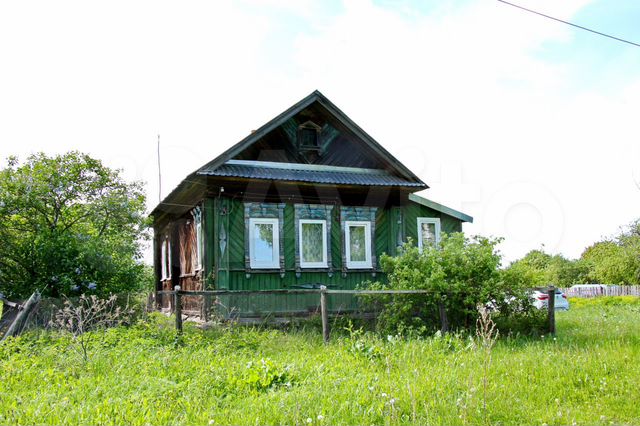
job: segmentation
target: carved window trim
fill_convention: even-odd
[[[191,212],[194,222],[194,227],[196,238],[196,249],[195,264],[193,270],[197,272],[203,269],[204,245],[204,240],[202,218],[202,212],[200,206],[194,208]]]

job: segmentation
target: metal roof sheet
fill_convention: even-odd
[[[337,184],[371,186],[426,187],[422,182],[410,181],[391,174],[385,170],[328,166],[321,166],[298,164],[250,161],[230,160],[216,168],[203,167],[196,173],[201,175],[273,180],[327,184]]]

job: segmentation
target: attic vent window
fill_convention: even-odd
[[[298,140],[299,148],[305,150],[318,150],[320,145],[319,142],[319,136],[321,127],[310,121],[308,121],[298,127]]]

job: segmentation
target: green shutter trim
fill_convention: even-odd
[[[217,289],[229,289],[229,254],[230,250],[229,243],[229,216],[230,212],[228,199],[224,198],[216,198],[214,204],[216,222],[215,227],[217,231],[217,247],[213,248],[217,251],[216,275]]]
[[[203,266],[204,278],[203,289],[213,289],[217,278],[216,270],[215,269],[217,264],[216,259],[216,248],[217,234],[215,224],[215,209],[213,199],[208,198],[204,200],[203,207],[203,227],[204,249],[204,259]]]

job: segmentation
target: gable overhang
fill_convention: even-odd
[[[458,219],[463,222],[473,223],[473,217],[461,212],[430,200],[415,194],[409,194],[409,200],[416,203],[430,208],[439,212]]]

